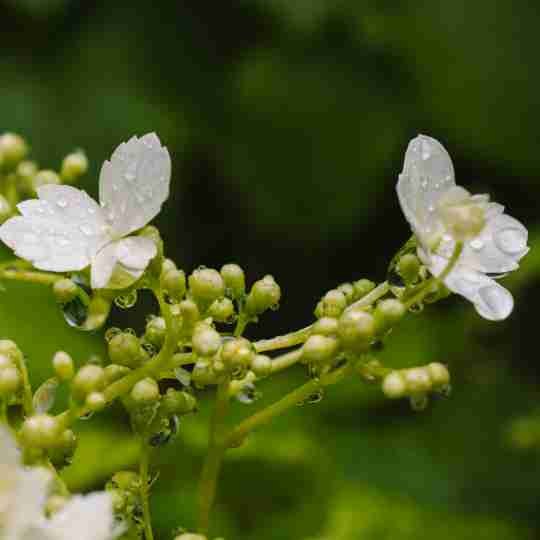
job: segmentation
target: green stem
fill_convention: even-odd
[[[141,499],[144,525],[145,540],[154,540],[153,531],[151,521],[151,517],[149,501],[150,480],[149,475],[149,465],[151,448],[143,438],[141,441],[141,449],[139,470],[140,478],[140,495]]]
[[[21,357],[19,361],[19,370],[21,374],[23,390],[22,395],[22,399],[23,409],[26,416],[30,416],[34,414],[33,395],[28,372],[27,366],[24,357]]]
[[[302,357],[302,348],[300,348],[295,350],[281,355],[276,357],[272,361],[272,374],[283,370],[297,363]]]
[[[1,279],[46,285],[52,285],[58,280],[63,278],[63,275],[42,272],[21,270],[5,269],[0,270],[0,279]]]
[[[202,471],[199,486],[199,508],[198,531],[202,534],[207,534],[209,526],[211,509],[215,500],[218,479],[222,461],[226,447],[223,443],[223,423],[229,404],[229,381],[227,380],[218,386],[217,391],[214,411],[210,427],[208,451]]]
[[[49,469],[53,476],[58,488],[60,495],[67,497],[71,494],[66,484],[59,474],[57,470],[48,458],[45,463],[45,466]]]
[[[346,308],[346,311],[359,308],[366,307],[372,304],[377,300],[389,292],[390,288],[389,282],[385,281],[380,284],[367,294]]]

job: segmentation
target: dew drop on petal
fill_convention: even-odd
[[[509,227],[511,228],[505,228],[496,232],[494,236],[494,242],[500,250],[509,255],[515,255],[523,251],[526,247],[526,236],[523,231],[517,228]]]
[[[62,208],[66,208],[68,203],[66,199],[60,198],[56,203],[58,207]]]
[[[82,233],[86,236],[91,236],[94,234],[94,230],[92,226],[85,224],[84,224],[79,227],[79,228]]]
[[[469,244],[471,248],[475,251],[479,251],[483,249],[484,247],[484,243],[481,239],[477,238],[472,240],[471,240]]]
[[[62,305],[62,310],[64,318],[71,327],[86,331],[83,324],[86,322],[88,315],[89,301],[91,290],[78,282],[79,288],[82,289],[74,299],[67,303]]]
[[[511,312],[513,308],[513,299],[510,293],[505,289],[500,286],[494,284],[483,287],[478,290],[478,302],[476,305],[477,309],[481,316],[489,320],[501,320],[507,317]]]

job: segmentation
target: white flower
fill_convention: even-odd
[[[418,255],[434,276],[440,275],[447,266],[457,241],[464,242],[463,250],[454,267],[444,280],[445,285],[452,291],[463,296],[473,303],[480,316],[490,320],[503,320],[510,314],[513,308],[512,294],[492,279],[518,268],[518,261],[528,252],[527,241],[528,235],[527,230],[520,222],[504,213],[504,206],[489,201],[488,195],[470,195],[466,190],[455,184],[453,165],[447,152],[439,142],[432,138],[421,135],[411,141],[406,152],[403,169],[397,184],[397,191],[401,207],[419,243]]]
[[[36,268],[56,272],[77,271],[91,265],[91,288],[124,288],[140,277],[150,261],[157,254],[157,248],[150,238],[128,235],[144,226],[158,214],[169,193],[171,166],[170,157],[166,148],[162,147],[158,137],[152,133],[139,138],[133,137],[126,143],[122,143],[113,153],[110,161],[105,161],[102,167],[99,181],[100,205],[83,191],[64,185],[44,185],[37,189],[39,200],[33,199],[22,202],[17,207],[22,215],[11,218],[0,227],[0,239],[15,251],[16,255],[32,262]]]

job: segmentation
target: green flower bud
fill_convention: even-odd
[[[378,302],[374,312],[376,330],[378,334],[384,333],[392,327],[403,318],[406,313],[406,309],[403,303],[396,299],[386,299]]]
[[[59,175],[55,172],[51,170],[41,170],[32,178],[32,187],[35,192],[38,188],[44,185],[53,184],[57,185],[62,184]]]
[[[28,148],[23,138],[16,134],[12,133],[5,133],[0,136],[0,162],[4,166],[11,168],[21,161],[26,155],[28,151]]]
[[[0,355],[4,355],[11,359],[16,365],[21,362],[23,358],[23,354],[15,342],[11,340],[7,339],[2,339],[0,342]]]
[[[428,392],[432,387],[432,382],[428,371],[424,368],[419,367],[417,368],[411,368],[402,371],[407,388],[408,393],[415,394]]]
[[[258,315],[270,308],[276,308],[279,304],[281,296],[281,290],[279,286],[271,275],[267,275],[263,279],[259,280],[254,283],[246,300],[245,307],[246,312],[251,315]]]
[[[403,280],[407,285],[414,283],[418,278],[421,264],[419,258],[414,254],[410,253],[402,256],[399,260],[397,264],[397,271]]]
[[[221,347],[221,337],[219,333],[210,326],[204,323],[199,323],[195,328],[192,338],[192,346],[195,353],[199,356],[206,357],[215,355]]]
[[[123,332],[114,336],[108,343],[108,351],[111,362],[114,364],[122,365],[130,368],[134,368],[139,366],[143,360],[143,356],[139,339],[133,334],[127,332]]]
[[[103,393],[99,392],[92,392],[86,397],[85,404],[90,410],[94,412],[102,410],[106,406],[107,402],[105,397]]]
[[[183,322],[183,326],[189,328],[195,325],[200,319],[200,314],[199,309],[196,303],[192,300],[187,300],[180,302],[178,306],[181,317]]]
[[[429,364],[426,368],[430,378],[432,382],[435,387],[447,386],[450,382],[450,374],[447,367],[441,363],[435,362]]]
[[[251,369],[258,378],[262,378],[266,377],[271,374],[272,370],[272,361],[269,356],[258,354],[253,357],[251,364]]]
[[[207,540],[207,537],[203,535],[192,533],[184,533],[175,537],[174,540]]]
[[[74,372],[74,364],[72,359],[70,355],[63,351],[59,351],[54,354],[53,360],[53,367],[58,377],[63,380],[69,380],[73,378]]]
[[[77,447],[77,438],[72,430],[66,429],[58,437],[54,448],[48,448],[48,455],[54,466],[58,469],[64,467],[70,463]]]
[[[57,513],[62,510],[68,501],[67,497],[57,495],[53,495],[49,497],[45,506],[45,512],[47,516],[51,516]]]
[[[327,336],[333,336],[337,335],[338,329],[338,320],[334,318],[326,317],[322,317],[313,324],[312,330],[312,334]]]
[[[20,434],[23,444],[27,446],[41,448],[51,448],[58,445],[61,432],[60,422],[53,416],[46,414],[39,414],[26,419],[22,425]]]
[[[205,361],[197,361],[193,369],[192,374],[192,381],[198,386],[202,387],[215,382],[215,376],[213,372],[212,368],[209,362]]]
[[[0,354],[0,369],[2,369],[6,367],[13,367],[16,365],[15,364],[12,358],[5,354]]]
[[[337,290],[332,290],[326,293],[317,306],[315,312],[315,316],[318,318],[327,317],[338,318],[347,306],[347,301],[345,295],[341,291]]]
[[[375,288],[375,283],[367,279],[360,279],[354,283],[355,301],[365,296]]]
[[[64,278],[66,279],[60,279],[54,283],[53,288],[53,292],[57,301],[61,304],[67,303],[73,300],[77,296],[78,292],[78,288],[76,284],[70,279]]]
[[[102,390],[105,383],[105,375],[102,367],[95,365],[85,365],[76,374],[72,382],[72,391],[74,398],[81,401],[85,399],[86,396],[92,392]]]
[[[382,383],[382,390],[385,395],[389,398],[394,399],[401,398],[407,394],[407,385],[402,374],[398,371],[393,371],[385,377]]]
[[[339,343],[335,338],[318,335],[311,335],[304,344],[302,350],[303,360],[308,363],[323,363],[333,359],[338,351],[339,347]]]
[[[130,471],[119,471],[113,475],[112,480],[113,484],[123,491],[131,492],[135,493],[139,493],[140,489],[140,479],[138,474],[134,472]]]
[[[106,385],[109,385],[118,380],[126,375],[131,371],[128,367],[116,364],[111,364],[104,368],[104,373]]]
[[[339,320],[338,327],[338,334],[342,344],[346,348],[356,352],[363,352],[368,349],[375,335],[375,321],[373,316],[365,311],[352,309],[343,313]]]
[[[221,273],[225,286],[230,292],[231,295],[235,300],[243,297],[245,293],[245,277],[243,269],[236,264],[226,264],[221,269]]]
[[[0,195],[0,224],[3,223],[13,215],[13,210],[7,199],[2,195]]]
[[[161,273],[160,280],[161,286],[168,296],[175,301],[179,301],[184,297],[186,290],[186,278],[185,274],[182,270],[174,269],[170,269]]]
[[[156,401],[159,399],[159,388],[157,383],[153,378],[148,377],[148,378],[143,379],[135,384],[132,389],[130,395],[135,403],[146,403]]]
[[[343,283],[337,287],[337,290],[341,291],[344,295],[348,304],[352,303],[354,301],[355,297],[355,291],[354,286],[350,283]]]
[[[19,370],[15,367],[5,367],[0,369],[0,396],[5,397],[15,393],[19,388],[21,384],[21,376]]]
[[[235,312],[235,308],[233,302],[228,297],[222,297],[224,298],[217,299],[211,304],[208,310],[208,315],[212,317],[215,321],[223,323],[230,323],[234,318]]]
[[[60,175],[64,183],[74,183],[78,178],[86,173],[88,169],[88,160],[85,154],[81,151],[77,151],[66,156],[62,162]]]
[[[217,270],[209,268],[199,268],[192,273],[189,277],[189,284],[191,295],[196,302],[205,304],[209,304],[216,299],[224,296],[225,290],[225,285],[223,279]]]
[[[34,176],[37,174],[38,170],[37,164],[32,161],[23,161],[18,164],[16,171],[16,174],[20,182],[22,188],[27,192],[32,190],[33,180]]]
[[[165,340],[166,335],[167,331],[165,320],[163,317],[153,317],[147,322],[144,336],[147,341],[158,348],[161,348]]]
[[[170,270],[177,270],[177,267],[174,261],[168,258],[165,258],[162,263],[161,270],[161,274],[163,274]]]
[[[166,416],[175,415],[181,415],[189,413],[195,410],[197,406],[197,402],[195,397],[187,392],[179,391],[169,388],[166,392],[161,401],[160,408]]]
[[[246,338],[235,338],[226,342],[221,349],[220,358],[223,363],[228,370],[234,371],[240,368],[242,369],[246,369],[251,365],[254,354],[253,346]]]

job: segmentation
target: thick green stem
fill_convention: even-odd
[[[141,441],[141,449],[139,469],[140,479],[140,494],[142,507],[144,526],[145,540],[153,540],[153,533],[149,501],[150,482],[149,473],[149,467],[151,447],[147,444],[144,438]]]
[[[10,269],[0,270],[0,279],[47,285],[52,285],[58,280],[63,278],[63,275],[42,272]]]

